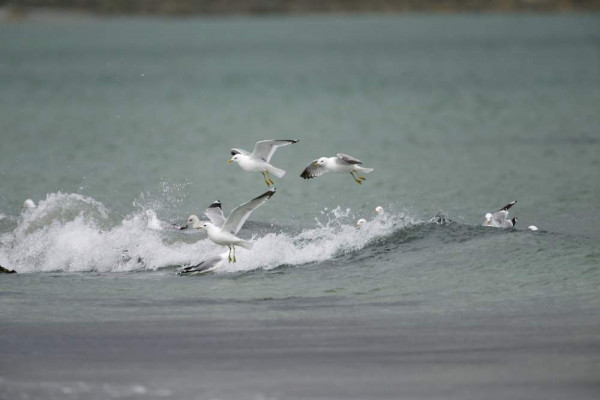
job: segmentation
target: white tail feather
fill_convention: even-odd
[[[373,171],[375,169],[371,168],[365,168],[357,165],[357,166],[354,168],[360,172],[365,173],[369,173]]]
[[[267,168],[269,172],[270,173],[274,175],[278,178],[282,178],[286,173],[286,171],[275,167],[271,165]]]
[[[253,243],[246,241],[240,241],[234,244],[237,246],[242,247],[249,250],[252,249],[253,245]]]

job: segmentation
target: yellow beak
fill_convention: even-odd
[[[312,166],[318,166],[318,163],[316,162],[312,164],[314,165]]]
[[[230,159],[226,162],[228,163],[232,163],[233,161],[233,159]]]

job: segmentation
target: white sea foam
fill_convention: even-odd
[[[340,254],[360,250],[373,240],[390,234],[400,227],[400,219],[391,219],[384,221],[378,219],[367,222],[357,229],[351,217],[349,217],[350,209],[343,215],[338,208],[332,211],[334,218],[330,219],[325,223],[318,222],[315,228],[306,229],[296,236],[285,233],[270,233],[255,240],[253,249],[250,251],[238,252],[238,263],[228,264],[221,268],[222,271],[230,271],[251,270],[259,268],[271,269],[283,265],[299,265],[329,260]]]
[[[181,265],[194,265],[209,257],[222,253],[223,248],[214,244],[200,231],[158,231],[150,229],[147,222],[147,210],[140,210],[120,220],[115,219],[102,204],[91,198],[76,194],[56,193],[39,202],[38,208],[23,212],[15,229],[0,236],[0,264],[9,266],[21,273],[47,271],[79,272],[84,271],[117,272],[144,270],[154,270],[165,267]],[[274,227],[272,232],[262,236],[255,235],[252,240],[255,244],[252,250],[237,249],[238,263],[230,263],[218,268],[216,272],[248,271],[259,268],[270,269],[283,265],[299,265],[327,260],[344,253],[361,249],[374,239],[390,234],[399,228],[417,222],[402,213],[395,214],[391,213],[371,219],[358,230],[354,225],[355,215],[351,215],[351,210],[338,208],[330,211],[325,210],[316,218],[315,227],[293,234]]]

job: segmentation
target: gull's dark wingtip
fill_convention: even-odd
[[[276,191],[276,187],[274,187],[253,199],[254,200],[256,200],[264,198],[270,199],[275,193]]]
[[[220,200],[216,200],[207,208],[222,208],[222,202],[221,204]]]
[[[304,179],[311,179],[312,177],[310,173],[308,168],[307,168],[301,173],[300,177]]]
[[[183,268],[176,273],[179,275],[195,274],[200,273],[204,273],[208,272],[211,268],[215,267],[221,260],[221,257],[217,256],[218,257],[214,257],[204,260],[196,265],[191,265]]]
[[[515,201],[513,201],[508,204],[499,210],[500,211],[508,211],[511,207],[517,203],[516,199]]]

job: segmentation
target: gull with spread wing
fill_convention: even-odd
[[[285,146],[299,142],[296,140],[264,140],[256,143],[252,153],[242,149],[232,148],[230,152],[232,156],[228,163],[236,162],[243,170],[251,172],[261,172],[267,187],[275,184],[270,175],[271,173],[281,179],[287,172],[270,164],[271,158],[278,147]]]
[[[320,176],[329,171],[336,173],[350,173],[355,181],[360,185],[366,178],[359,173],[369,173],[373,171],[373,168],[366,168],[361,166],[362,162],[354,157],[339,152],[336,157],[322,157],[311,162],[304,170],[300,176],[305,179],[310,179]],[[353,174],[357,173],[358,177]]]
[[[508,210],[518,201],[513,201],[508,204],[495,213],[487,213],[485,216],[485,220],[482,226],[493,227],[501,228],[506,229],[512,228],[517,223],[517,218],[507,219],[509,213]]]
[[[276,188],[270,190],[232,210],[228,217],[225,218],[219,201],[213,202],[204,213],[211,222],[203,222],[193,215],[189,217],[188,222],[194,228],[206,230],[208,236],[214,243],[229,247],[228,262],[236,262],[235,250],[235,246],[239,246],[248,249],[253,247],[252,243],[241,239],[236,236],[252,212],[263,204],[271,197],[275,194]]]

